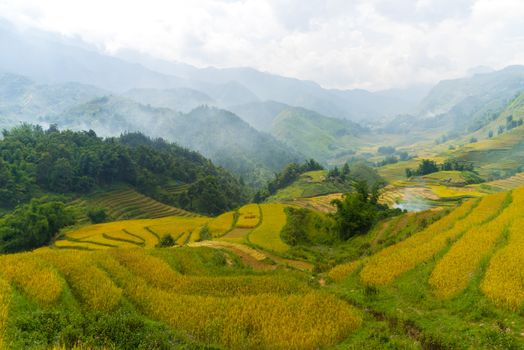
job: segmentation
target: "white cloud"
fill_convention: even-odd
[[[151,1],[99,0],[84,1],[74,0],[0,0],[0,15],[14,22],[81,38],[107,52],[112,53],[124,48],[142,51],[161,58],[185,62],[200,66],[212,65],[220,67],[249,66],[278,74],[316,81],[326,87],[378,89],[439,80],[459,76],[473,66],[484,65],[500,68],[509,64],[524,63],[524,2],[517,0],[365,0],[233,0]]]

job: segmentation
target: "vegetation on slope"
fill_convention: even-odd
[[[280,112],[273,122],[272,134],[277,138],[294,149],[309,157],[314,158],[323,162],[338,157],[342,153],[347,154],[348,151],[355,150],[359,143],[359,139],[366,130],[354,122],[345,120],[326,117],[315,112],[300,108],[287,108]]]
[[[332,286],[333,291],[354,303],[369,309],[381,319],[400,326],[423,347],[437,348],[522,349],[522,331],[524,324],[520,310],[524,304],[523,287],[518,265],[521,261],[520,247],[522,208],[524,204],[524,187],[509,193],[500,193],[487,196],[480,200],[470,200],[441,219],[403,241],[388,247],[367,258],[362,258],[337,267],[330,272],[337,284]],[[378,340],[374,338],[371,343],[384,347],[393,346],[394,340],[385,338]],[[358,340],[351,337],[345,344],[355,345]]]
[[[269,179],[274,172],[279,171],[288,163],[302,159],[301,153],[294,151],[267,134],[258,132],[237,116],[229,111],[207,106],[200,106],[187,113],[182,113],[166,108],[158,108],[137,103],[131,100],[116,96],[106,96],[75,107],[48,120],[64,128],[79,130],[92,129],[104,136],[116,136],[126,131],[135,131],[148,130],[148,135],[162,138],[199,152],[217,164],[244,178],[247,183],[257,186]]]
[[[0,253],[11,253],[35,248],[48,244],[59,231],[63,227],[70,225],[74,223],[74,218],[71,212],[67,210],[62,202],[43,199],[34,199],[28,204],[19,206],[16,210],[0,218]]]
[[[191,252],[182,249],[144,250],[110,250],[103,252],[84,252],[41,250],[31,253],[0,257],[2,265],[8,260],[14,265],[22,266],[37,261],[55,277],[51,280],[48,273],[36,273],[30,284],[23,278],[39,270],[26,269],[15,275],[0,271],[0,275],[18,289],[1,294],[13,295],[7,326],[0,324],[6,331],[5,341],[6,347],[35,349],[54,345],[100,347],[122,347],[126,345],[147,348],[159,348],[196,347],[200,341],[206,345],[236,349],[250,348],[307,349],[331,346],[341,341],[360,325],[360,315],[346,303],[331,295],[314,290],[299,273],[280,271],[254,274],[237,264],[227,265],[228,254],[204,248],[192,248]],[[43,303],[41,297],[52,280],[57,282],[55,297]],[[132,324],[136,334],[128,333]],[[39,282],[43,288],[33,289]]]
[[[61,194],[80,195],[92,192],[96,188],[123,182],[155,198],[206,214],[216,214],[234,208],[245,200],[245,190],[238,180],[200,155],[159,139],[153,140],[141,134],[125,134],[118,138],[100,139],[93,131],[85,132],[60,131],[52,127],[45,131],[41,127],[25,125],[3,133],[4,138],[0,142],[0,169],[2,190],[0,194],[1,203],[12,207],[44,192]],[[176,197],[163,190],[163,186],[172,182],[179,182],[191,184],[186,193]]]

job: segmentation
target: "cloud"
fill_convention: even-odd
[[[248,66],[278,74],[316,81],[325,87],[380,89],[429,82],[460,76],[473,66],[483,65],[499,68],[509,64],[524,63],[524,2],[516,0],[377,0],[222,0],[163,1],[103,0],[80,1],[76,0],[49,0],[44,2],[33,0],[0,0],[0,15],[16,23],[78,37],[108,53],[115,53],[121,49],[133,49],[161,58],[203,66],[213,65],[219,67]]]

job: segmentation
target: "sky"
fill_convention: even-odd
[[[200,67],[250,67],[281,75],[314,81],[325,87],[346,89],[359,88],[375,90],[429,83],[465,75],[471,67],[486,66],[498,69],[511,64],[524,64],[524,1],[520,0],[173,0],[169,1],[153,0],[144,1],[124,0],[0,0],[0,16],[20,26],[36,28],[79,39],[106,53],[116,55],[121,50],[134,50],[167,60],[187,63]]]

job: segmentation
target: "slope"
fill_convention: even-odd
[[[509,193],[499,193],[466,202],[439,220],[427,226],[421,231],[372,255],[336,268],[333,274],[339,283],[334,288],[354,302],[391,321],[398,320],[412,332],[416,332],[424,337],[416,337],[427,346],[449,348],[473,347],[478,348],[521,348],[523,340],[520,335],[524,322],[519,311],[524,304],[524,289],[518,265],[522,263],[522,256],[518,252],[522,247],[522,209],[524,205],[524,187]]]
[[[67,111],[61,115],[47,120],[63,127],[79,130],[92,129],[103,135],[114,136],[126,131],[148,130],[148,134],[155,137],[161,137],[197,151],[212,159],[216,163],[241,176],[252,185],[260,185],[274,173],[292,161],[302,158],[299,153],[290,149],[270,136],[259,132],[252,128],[238,117],[228,111],[206,107],[199,107],[186,114],[178,113],[166,108],[156,108],[142,105],[130,100],[114,96],[101,97]]]
[[[331,160],[335,158],[346,156],[354,152],[360,144],[360,138],[366,133],[366,129],[353,122],[327,117],[306,109],[290,107],[281,111],[274,120],[271,132],[274,136],[294,149],[298,150],[308,157],[323,161]]]

